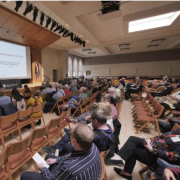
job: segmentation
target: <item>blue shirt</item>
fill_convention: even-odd
[[[10,97],[6,96],[1,96],[0,99],[0,105],[2,105],[6,104],[11,103],[11,101]]]
[[[58,98],[61,97],[65,96],[65,94],[64,90],[60,89],[59,91],[54,94],[52,98],[57,101],[58,101]]]
[[[42,94],[52,93],[52,92],[51,88],[47,87],[48,88],[44,89],[43,90],[41,93]]]

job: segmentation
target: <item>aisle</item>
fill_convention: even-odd
[[[135,134],[136,129],[132,126],[134,126],[132,115],[132,107],[133,107],[130,101],[124,100],[122,104],[121,112],[120,113],[120,117],[119,119],[122,125],[121,131],[120,134],[120,144],[119,148],[123,146],[123,145],[127,140],[130,136],[136,136],[142,138],[141,132],[140,134]],[[106,170],[108,178],[108,180],[123,180],[125,179],[121,177],[116,174],[113,169],[115,167],[113,166],[106,166]],[[133,174],[133,180],[143,180],[144,178],[139,176],[138,171],[144,167],[144,165],[137,161]],[[144,132],[147,138],[150,137],[157,135],[156,131],[152,130],[148,130]]]

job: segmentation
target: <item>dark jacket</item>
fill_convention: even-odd
[[[16,106],[12,103],[7,103],[9,104],[5,104],[1,106],[0,107],[0,116],[6,116],[16,113],[18,110]]]

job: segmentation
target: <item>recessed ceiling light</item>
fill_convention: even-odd
[[[96,52],[88,52],[88,54],[96,54]]]
[[[130,43],[126,43],[122,44],[119,44],[119,47],[122,48],[129,47]]]
[[[148,45],[147,48],[155,48],[159,46],[159,44],[156,44],[152,45]]]
[[[147,18],[142,19],[129,22],[129,29],[128,31],[129,33],[134,32],[145,30],[157,28],[171,25],[175,19],[179,16],[180,12],[180,11],[175,11],[177,12],[173,12],[160,15]]]
[[[90,52],[92,50],[90,49],[82,49],[83,52]]]
[[[131,48],[121,48],[120,51],[127,51]]]
[[[164,38],[160,38],[162,39],[155,39],[150,42],[152,44],[158,44],[163,42],[167,39]]]
[[[123,35],[125,34],[120,34]]]

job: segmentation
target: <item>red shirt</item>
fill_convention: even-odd
[[[71,91],[70,93],[69,89],[64,89],[64,91],[66,95],[70,95]]]

